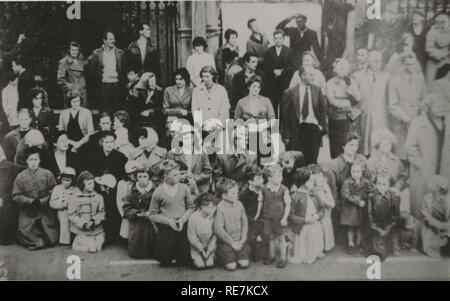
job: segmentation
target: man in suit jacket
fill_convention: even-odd
[[[18,109],[25,108],[31,109],[32,105],[31,100],[32,100],[31,91],[36,85],[34,78],[34,76],[30,71],[26,70],[24,61],[22,57],[18,56],[19,57],[14,58],[12,62],[12,68],[14,72],[18,77],[18,95],[19,93]]]
[[[267,81],[267,92],[272,102],[276,114],[278,115],[278,106],[281,101],[283,92],[288,88],[289,84],[294,68],[292,60],[292,50],[283,44],[284,40],[284,32],[281,30],[277,30],[273,33],[275,45],[269,48],[265,55],[264,60],[265,73]]]
[[[139,38],[135,41],[131,42],[125,51],[126,65],[142,74],[146,72],[154,72],[156,76],[159,80],[159,62],[157,49],[151,45],[150,39],[151,31],[149,25],[145,24],[141,24],[139,31]]]
[[[300,66],[302,61],[302,56],[305,51],[313,50],[320,62],[322,61],[322,51],[319,44],[317,32],[306,27],[307,16],[299,14],[290,17],[280,22],[275,28],[284,30],[285,34],[290,37],[290,47],[293,51],[294,54],[295,66]],[[285,27],[295,18],[298,27]]]
[[[306,164],[317,163],[317,160],[321,143],[322,137],[327,131],[327,103],[319,87],[311,85],[314,75],[314,67],[300,67],[301,83],[285,91],[283,95],[282,109],[283,119],[281,123],[281,133],[283,141],[289,150],[301,151],[304,155]]]
[[[89,96],[90,99],[97,99],[96,107],[101,112],[107,112],[111,114],[123,108],[125,74],[124,65],[124,51],[115,47],[115,38],[113,32],[106,32],[103,36],[103,46],[93,51],[93,53],[88,59],[86,66],[88,78],[88,86],[90,93],[93,97]]]

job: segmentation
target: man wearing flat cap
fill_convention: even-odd
[[[290,37],[290,48],[292,49],[295,66],[300,66],[302,60],[302,56],[305,51],[313,51],[321,63],[322,59],[322,51],[319,44],[318,40],[318,36],[316,31],[310,29],[306,26],[307,18],[305,15],[300,14],[296,14],[280,22],[276,27],[276,29],[284,30],[285,35]],[[286,27],[294,18],[295,19],[298,27]]]

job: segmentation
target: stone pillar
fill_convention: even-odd
[[[221,32],[218,22],[220,6],[220,1],[207,1],[206,4],[206,36],[208,44],[208,52],[215,56],[219,47],[219,40]]]
[[[346,37],[346,46],[343,57],[349,61],[352,62],[354,57],[355,49],[355,37],[356,17],[356,13],[354,9],[348,11],[347,16]]]
[[[185,66],[187,58],[192,52],[191,48],[192,40],[192,2],[188,1],[183,2],[179,2],[180,13],[179,11],[180,22],[178,30],[179,40],[179,48],[178,62],[178,66]]]
[[[210,2],[202,1],[193,1],[191,2],[192,10],[192,16],[191,14],[192,22],[192,36],[194,37],[201,36],[206,38],[207,30],[206,31],[207,23],[207,7],[209,3]]]

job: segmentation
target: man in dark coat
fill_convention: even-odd
[[[22,109],[18,114],[19,127],[9,132],[5,137],[2,142],[2,146],[6,157],[8,161],[13,162],[17,151],[18,146],[20,142],[29,131],[30,131],[31,119],[30,113],[28,109]]]
[[[293,73],[294,67],[292,59],[292,50],[283,44],[284,40],[284,32],[281,30],[277,30],[273,33],[275,45],[269,48],[269,49],[265,54],[264,61],[265,73],[267,81],[267,90],[276,114],[278,115],[278,105],[280,104],[283,92],[288,88]]]
[[[322,137],[327,131],[327,104],[321,89],[310,84],[314,76],[314,67],[300,67],[301,83],[285,91],[283,95],[282,108],[281,135],[286,146],[287,150],[292,150],[301,151],[304,155],[306,165],[316,163],[321,145]]]
[[[36,85],[35,81],[34,76],[30,71],[26,70],[24,60],[21,56],[17,56],[19,57],[14,58],[12,62],[12,68],[14,72],[18,77],[18,92],[19,96],[18,109],[25,108],[32,108],[32,101],[31,103],[32,98],[31,91]]]
[[[115,47],[115,38],[113,32],[106,32],[103,36],[103,46],[93,51],[93,53],[88,59],[85,69],[86,70],[89,98],[98,100],[94,106],[101,112],[107,112],[111,114],[123,108],[123,103],[125,95],[125,81],[126,73],[124,69],[124,51]]]
[[[159,80],[159,62],[157,49],[151,45],[150,39],[151,31],[149,25],[145,24],[141,24],[139,31],[139,38],[131,43],[129,45],[125,52],[126,65],[130,68],[137,71],[141,74],[148,72],[154,72]]]
[[[276,29],[284,30],[285,34],[290,37],[290,47],[294,54],[294,60],[295,66],[300,66],[302,61],[303,52],[313,50],[315,54],[320,62],[322,61],[322,51],[319,44],[318,39],[318,34],[313,30],[309,29],[306,25],[307,17],[301,14],[297,14],[286,19],[280,22],[276,27]],[[285,27],[295,18],[298,27]]]
[[[125,165],[127,159],[124,155],[114,148],[116,136],[113,132],[107,131],[102,133],[100,141],[102,147],[93,152],[88,161],[89,163],[88,170],[92,173],[97,177],[101,176],[107,173],[111,174],[119,181],[126,178]]]

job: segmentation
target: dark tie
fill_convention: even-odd
[[[302,119],[304,122],[309,114],[309,97],[308,88],[307,86],[305,93],[302,108]]]

